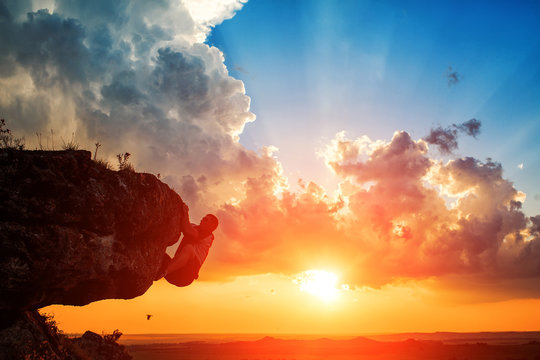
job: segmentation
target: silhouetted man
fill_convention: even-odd
[[[218,227],[218,220],[216,216],[209,214],[203,217],[199,225],[191,224],[189,218],[189,210],[188,206],[183,204],[182,231],[184,236],[173,258],[168,265],[167,269],[164,276],[167,281],[177,286],[186,286],[192,283],[198,276],[199,271],[207,256],[214,239],[213,231]]]

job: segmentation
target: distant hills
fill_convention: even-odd
[[[496,345],[519,344],[527,343],[533,341],[540,341],[540,331],[532,331],[530,332],[450,332],[418,333],[404,333],[369,336],[369,338],[380,341],[402,341],[408,339],[427,340],[440,341],[446,344],[457,344],[474,343],[479,342]]]
[[[126,349],[136,359],[171,360],[196,359],[293,359],[297,360],[310,359],[382,359],[493,359],[498,360],[521,359],[540,360],[540,332],[462,333],[453,333],[439,332],[437,333],[412,333],[338,339],[323,338],[313,339],[285,339],[267,336],[257,340],[220,342],[191,341],[178,343],[160,344],[130,345]]]
[[[124,334],[119,341],[125,345],[171,344],[188,343],[193,342],[213,344],[224,343],[232,343],[240,341],[269,341],[291,340],[346,341],[358,339],[363,339],[381,342],[393,342],[404,341],[410,339],[429,341],[438,341],[444,344],[462,344],[479,342],[496,345],[515,344],[521,344],[533,341],[540,341],[540,331],[518,332],[435,332],[431,333],[413,332],[406,333],[384,334],[365,335],[362,337],[346,336],[291,335],[292,334],[267,336],[259,334]]]

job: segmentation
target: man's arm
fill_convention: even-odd
[[[181,229],[184,235],[185,236],[190,237],[196,239],[198,239],[198,232],[192,225],[189,218],[189,207],[185,204],[183,204],[183,214],[181,226]]]

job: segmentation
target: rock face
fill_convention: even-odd
[[[122,334],[116,331],[112,334],[102,336],[88,331],[81,337],[71,338],[64,335],[59,331],[54,320],[41,315],[35,310],[20,313],[18,317],[10,327],[0,331],[0,359],[19,360],[86,360],[90,359],[97,360],[128,360],[132,358],[127,352],[124,347],[116,342]]]
[[[110,298],[127,299],[142,295],[149,288],[160,269],[166,248],[177,241],[181,233],[182,201],[179,195],[151,174],[137,173],[128,170],[113,171],[92,160],[89,151],[32,151],[0,150],[0,314],[3,318],[52,304],[84,305],[97,300]]]

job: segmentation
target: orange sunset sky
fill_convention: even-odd
[[[209,212],[221,221],[199,279],[184,289],[159,279],[144,295],[131,300],[103,300],[81,307],[54,305],[41,310],[53,315],[64,333],[98,332],[151,333],[233,333],[353,335],[400,332],[540,330],[540,143],[540,80],[540,7],[535,2],[496,2],[440,1],[422,5],[415,1],[234,0],[94,1],[37,0],[0,2],[0,113],[17,136],[25,136],[27,149],[38,148],[38,141],[54,148],[54,140],[74,138],[82,147],[93,151],[95,142],[102,144],[98,156],[115,164],[115,154],[129,151],[136,171],[157,174],[188,203],[193,223]]]

